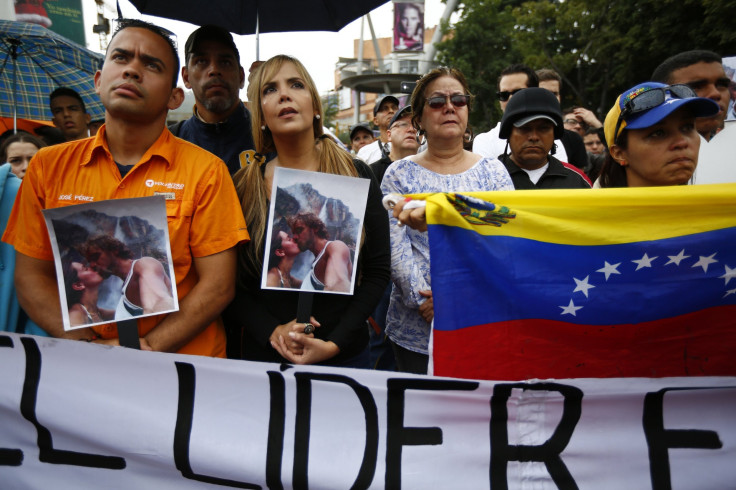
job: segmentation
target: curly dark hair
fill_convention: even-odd
[[[329,237],[325,223],[317,216],[313,213],[308,212],[304,213],[300,213],[287,219],[288,226],[293,229],[299,221],[302,223],[313,231],[318,237],[326,239]]]
[[[135,255],[125,243],[109,235],[98,235],[88,239],[81,247],[81,251],[84,256],[87,257],[95,250],[100,250],[106,252],[114,253],[118,257],[122,259],[135,259]]]

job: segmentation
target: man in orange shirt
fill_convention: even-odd
[[[51,247],[41,210],[91,201],[157,195],[165,196],[172,256],[180,308],[178,312],[142,318],[137,322],[142,349],[225,357],[225,337],[219,314],[233,296],[236,264],[235,245],[249,238],[232,181],[222,160],[192,144],[175,138],[165,127],[167,111],[178,107],[183,102],[183,91],[176,87],[179,65],[174,43],[161,28],[141,21],[122,20],[110,43],[102,69],[95,75],[95,84],[106,111],[106,123],[93,138],[47,148],[32,160],[17,199],[3,240],[15,246],[17,256],[15,279],[19,300],[32,319],[53,336],[118,345],[115,324],[64,331],[62,321]]]

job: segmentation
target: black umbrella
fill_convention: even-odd
[[[215,24],[235,34],[252,34],[278,32],[307,31],[326,31],[337,32],[349,23],[388,1],[386,0],[219,0],[213,1],[191,0],[129,0],[141,13],[183,21],[198,25]]]

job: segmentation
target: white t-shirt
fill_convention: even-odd
[[[731,183],[736,181],[736,121],[726,121],[724,129],[717,134],[708,143],[701,135],[698,162],[692,181],[695,184]]]
[[[366,164],[370,164],[379,160],[383,157],[379,145],[379,140],[377,140],[365,146],[360,149],[357,154],[357,157],[364,161]],[[383,145],[387,153],[390,152],[390,143],[385,143],[387,144]]]

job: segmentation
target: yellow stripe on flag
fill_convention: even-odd
[[[441,224],[471,229],[482,235],[512,236],[554,243],[574,245],[600,245],[646,241],[686,235],[736,226],[736,184],[715,184],[640,188],[474,192],[463,194],[494,203],[497,207],[506,206],[515,217],[500,226],[470,224],[451,204],[444,193],[416,195],[411,197],[427,200],[427,222],[431,225]]]

